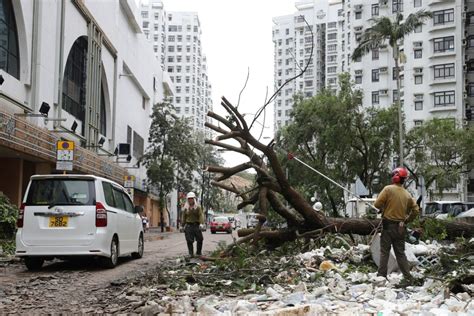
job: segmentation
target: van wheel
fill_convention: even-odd
[[[40,257],[25,257],[25,264],[28,270],[31,271],[37,271],[41,269],[44,262],[44,259]]]
[[[138,250],[137,252],[133,252],[131,255],[133,259],[139,259],[143,257],[144,249],[144,243],[143,236],[141,233],[138,240]]]
[[[111,244],[111,253],[110,257],[104,257],[103,260],[103,266],[107,268],[113,268],[117,265],[119,252],[118,246],[118,242],[116,237],[113,237]]]

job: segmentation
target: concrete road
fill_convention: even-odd
[[[96,294],[97,290],[105,288],[113,282],[141,272],[145,272],[158,266],[163,259],[184,256],[188,254],[183,232],[164,233],[151,232],[146,234],[145,253],[143,258],[136,260],[129,258],[121,258],[117,267],[113,269],[103,269],[97,260],[89,259],[75,259],[68,261],[62,261],[58,260],[46,262],[41,271],[35,272],[29,272],[22,262],[18,261],[7,265],[0,266],[0,315],[7,313],[20,314],[39,313],[44,314],[62,312],[68,313],[75,312],[82,312],[86,307],[97,303],[99,299]],[[232,234],[223,233],[211,234],[209,230],[204,233],[204,254],[211,252],[222,242],[229,244],[233,242]],[[54,305],[60,301],[61,305]]]

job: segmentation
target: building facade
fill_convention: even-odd
[[[194,12],[175,12],[165,11],[163,2],[154,0],[141,5],[142,26],[144,32],[153,44],[155,54],[162,62],[163,68],[169,75],[175,86],[174,96],[169,100],[175,107],[178,116],[187,118],[190,122],[190,126],[199,132],[205,132],[204,123],[208,121],[207,112],[212,110],[212,87],[208,76],[207,61],[203,49],[201,40],[202,30],[198,15]]]
[[[308,8],[316,18],[325,14],[330,17],[325,26],[325,43],[319,43],[315,37],[316,50],[320,50],[326,54],[325,67],[319,67],[318,71],[325,71],[324,88],[337,89],[337,74],[341,72],[349,72],[356,86],[363,94],[363,103],[365,107],[375,106],[388,107],[400,99],[405,116],[405,127],[410,129],[432,118],[450,119],[460,128],[473,124],[472,111],[474,104],[474,28],[474,2],[466,0],[412,0],[408,1],[396,0],[342,0],[331,10],[332,1],[326,2],[330,8],[318,8],[322,3],[297,5],[298,12],[286,18],[277,18],[273,33],[274,43],[277,39],[275,51],[275,82],[278,87],[280,74],[286,73],[284,69],[279,68],[279,51],[276,30],[284,28],[288,29],[287,25],[294,26],[298,15],[310,16],[311,13],[304,13],[303,8]],[[400,47],[405,60],[400,66],[401,84],[397,91],[396,71],[391,48],[384,45],[355,61],[351,60],[351,54],[359,43],[360,36],[372,23],[371,19],[386,16],[393,17],[399,12],[406,16],[420,10],[432,11],[433,17],[406,37]],[[445,198],[467,200],[474,200],[474,173],[464,177],[457,186],[445,194]],[[275,99],[275,131],[287,124],[293,105],[289,96],[283,96],[286,100]],[[322,87],[317,85],[305,92],[307,86],[300,84],[295,92],[300,92],[306,97],[316,94]],[[298,45],[297,32],[292,33],[290,26],[290,45]],[[318,60],[313,64],[318,65]]]
[[[278,94],[274,103],[274,131],[278,130],[291,122],[291,115],[294,104],[294,95],[298,94],[304,97],[312,97],[323,88],[328,87],[332,89],[337,89],[337,74],[345,70],[341,60],[341,55],[338,50],[342,35],[337,24],[337,15],[342,7],[341,1],[326,1],[316,3],[312,1],[296,2],[297,13],[272,19],[274,24],[272,32],[274,47],[274,80],[276,89],[295,76],[309,63],[308,68],[302,76],[288,83]]]
[[[71,173],[87,173],[106,177],[123,184],[126,176],[133,176],[134,181],[128,182],[136,204],[144,205],[153,224],[157,226],[160,216],[153,195],[146,187],[146,170],[137,164],[146,149],[150,123],[151,106],[173,92],[172,83],[155,58],[152,46],[146,39],[141,29],[139,11],[133,0],[107,1],[78,0],[52,1],[2,0],[0,4],[3,14],[0,24],[4,36],[0,42],[2,53],[0,64],[0,165],[1,174],[0,189],[15,203],[19,205],[31,175],[64,172],[56,168],[56,141],[73,141],[75,147]]]

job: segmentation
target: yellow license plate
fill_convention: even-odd
[[[53,216],[49,217],[49,227],[67,227],[68,225],[68,216]]]

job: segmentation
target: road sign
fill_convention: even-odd
[[[58,141],[57,144],[57,161],[71,161],[71,163],[74,159],[74,142],[72,141]]]
[[[72,171],[73,169],[73,162],[71,161],[57,161],[56,164],[56,170]]]
[[[129,194],[133,201],[134,195],[134,189],[129,187],[124,189],[127,190],[125,191]]]
[[[127,175],[129,176],[124,176],[124,187],[127,188],[133,188],[135,183],[135,176],[131,175]]]

